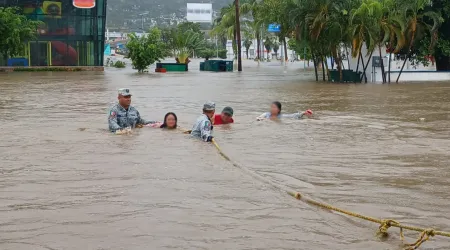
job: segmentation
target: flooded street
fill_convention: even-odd
[[[0,101],[1,128],[0,153],[0,249],[96,249],[231,249],[353,249],[402,249],[397,228],[390,228],[391,236],[387,241],[381,241],[374,236],[378,225],[329,212],[296,200],[277,189],[252,177],[223,159],[212,145],[191,139],[186,134],[150,128],[139,129],[129,136],[112,135],[107,129],[108,108],[117,100],[117,89],[127,87],[134,93],[132,103],[146,120],[162,120],[166,112],[176,112],[181,127],[190,128],[198,116],[205,101],[215,101],[218,113],[226,106],[234,107],[236,123],[230,126],[214,126],[214,136],[224,151],[234,161],[275,182],[341,208],[384,219],[394,219],[412,225],[450,231],[450,82],[379,85],[371,84],[356,85],[315,83],[313,72],[272,66],[244,68],[242,73],[200,73],[196,62],[187,73],[139,74],[130,69],[108,69],[104,72],[57,72],[0,74],[0,87],[2,94]],[[286,113],[313,109],[316,119],[284,120],[280,123],[267,121],[257,122],[254,118],[268,110],[270,102],[280,100]],[[419,249],[450,250],[450,239],[436,236]],[[419,233],[406,231],[407,241],[414,242]]]

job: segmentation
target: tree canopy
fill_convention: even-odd
[[[139,37],[134,34],[130,34],[130,39],[126,46],[129,51],[128,58],[130,58],[132,62],[133,68],[138,70],[138,72],[143,72],[152,64],[163,59],[167,54],[167,49],[166,45],[161,38],[161,31],[157,28],[152,28],[148,34],[141,37]]]
[[[343,67],[342,62],[343,58],[349,56],[360,59],[363,45],[368,57],[374,53],[381,54],[381,48],[386,48],[388,52],[403,56],[410,60],[426,61],[435,56],[438,69],[450,69],[450,1],[443,0],[302,0],[242,0],[241,9],[241,20],[245,20],[243,26],[248,29],[246,33],[257,39],[259,49],[261,34],[269,24],[276,23],[281,25],[281,30],[277,35],[280,42],[288,38],[296,41],[289,44],[300,55],[307,51],[316,63],[325,62],[324,68],[328,68],[325,58],[330,57],[334,58],[339,70]],[[213,33],[225,35],[231,39],[234,30],[233,11],[229,5],[221,9],[219,17],[215,21],[215,27]],[[270,45],[271,41],[262,40],[262,44]]]
[[[25,15],[19,14],[18,8],[9,8],[0,7],[0,53],[6,61],[7,58],[12,57],[19,55],[24,52],[24,42],[31,40],[35,38],[37,34],[37,28],[42,22],[29,20]]]

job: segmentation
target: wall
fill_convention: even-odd
[[[410,82],[417,81],[421,82],[426,81],[450,81],[450,72],[446,72],[426,71],[403,71],[400,78],[400,81],[406,81]],[[391,72],[391,82],[395,82],[399,74],[399,71],[394,71],[396,72]]]
[[[408,60],[404,68],[403,72],[400,77],[399,81],[428,81],[445,80],[449,72],[435,72],[436,69],[434,65],[425,66],[422,64],[416,65],[412,65]],[[366,72],[367,82],[373,82],[382,83],[382,69],[379,67],[372,67],[372,58],[370,59],[364,44],[362,50],[364,64],[370,63],[367,67]],[[391,82],[395,82],[398,76],[398,72],[399,72],[405,60],[396,60],[392,54],[391,59]],[[386,48],[382,46],[381,51],[381,55],[383,59],[383,64],[385,69],[386,75],[389,70],[389,54],[386,53]],[[359,62],[359,68],[358,65],[358,58],[351,58],[350,54],[350,68],[356,71],[357,66],[358,67],[358,71],[363,72],[363,66],[361,59]],[[373,56],[380,56],[379,50],[378,48],[374,51]],[[347,62],[348,61],[344,61],[344,67],[348,69]],[[388,77],[385,78],[388,80]]]

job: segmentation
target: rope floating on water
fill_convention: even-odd
[[[381,219],[367,216],[346,210],[324,203],[312,199],[305,196],[298,192],[289,190],[286,187],[276,183],[253,171],[232,161],[222,150],[215,140],[213,138],[212,143],[216,148],[221,156],[228,161],[234,166],[239,168],[250,175],[281,190],[286,192],[293,197],[312,205],[344,214],[349,216],[358,218],[379,224],[377,234],[382,237],[388,236],[388,229],[391,227],[396,227],[400,229],[400,236],[402,241],[404,240],[403,229],[420,232],[419,238],[413,244],[405,244],[405,250],[411,250],[418,249],[424,242],[429,240],[429,238],[437,235],[446,237],[450,237],[450,232],[439,231],[429,228],[425,228],[406,225],[394,220],[388,219]]]

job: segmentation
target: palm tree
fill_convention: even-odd
[[[379,21],[383,15],[382,6],[380,2],[376,0],[364,0],[358,8],[352,10],[350,22],[351,29],[352,47],[352,57],[358,57],[358,63],[357,70],[359,65],[360,58],[363,66],[363,74],[361,80],[365,77],[367,83],[366,70],[371,59],[374,51],[376,47],[380,42],[381,27]],[[367,54],[369,57],[367,64],[364,64],[363,55],[362,57],[361,50],[364,43],[367,49]]]
[[[237,48],[235,43],[236,39],[235,27],[236,23],[236,16],[235,7],[234,3],[233,3],[221,8],[220,12],[219,17],[214,20],[214,26],[212,30],[211,31],[211,35],[223,36],[227,38],[228,39],[232,39],[233,48]],[[236,56],[236,51],[235,54]]]
[[[163,31],[163,40],[168,46],[172,50],[172,54],[177,58],[179,62],[184,63],[189,56],[190,56],[196,51],[205,47],[205,40],[201,33],[195,31],[191,29],[184,30],[178,27]]]
[[[232,39],[233,49],[236,57],[237,55],[236,47],[237,49],[236,40],[237,35],[236,32],[236,8],[233,2],[227,6],[223,7],[220,12],[219,17],[214,20],[213,24],[213,28],[210,34],[214,36],[214,35],[228,38],[228,39]],[[251,23],[247,20],[241,20],[241,33],[247,33],[250,26],[251,28]],[[243,8],[241,4],[241,9]]]
[[[264,14],[262,8],[262,4],[257,0],[243,0],[240,7],[241,15],[245,17],[247,14],[251,20],[250,24],[248,26],[250,29],[254,31],[254,37],[256,38],[257,42],[257,59],[259,60],[261,57],[260,52],[261,42],[261,38],[262,26],[264,23]]]
[[[437,13],[433,11],[425,11],[425,7],[431,5],[431,0],[402,0],[403,8],[403,14],[406,20],[405,25],[406,26],[405,37],[408,45],[406,57],[396,81],[398,83],[400,77],[406,63],[409,59],[417,42],[424,38],[428,32],[431,38],[430,47],[434,47],[437,39],[437,32],[440,26],[443,21],[441,16]]]
[[[266,24],[276,23],[280,25],[280,30],[277,34],[279,41],[283,43],[285,53],[284,54],[285,61],[287,58],[287,50],[286,37],[289,37],[293,30],[292,26],[290,21],[290,17],[285,13],[289,13],[290,7],[292,0],[263,0],[261,7],[261,12],[264,13],[264,19]]]
[[[251,44],[252,46],[252,41],[247,35],[245,39],[243,42],[243,44],[246,49],[246,56],[248,60],[249,57],[249,51]]]
[[[308,14],[312,9],[311,7],[315,0],[293,0],[289,3],[288,12],[289,20],[289,24],[293,29],[292,38],[296,40],[298,44],[304,44],[310,48],[315,70],[316,81],[318,81],[318,65],[319,61],[316,43],[312,42],[309,35],[310,33],[310,26],[306,18]]]
[[[378,36],[379,41],[378,46],[380,59],[382,57],[381,50],[382,45],[386,47],[390,54],[389,56],[388,75],[388,81],[385,77],[384,66],[383,60],[381,60],[381,65],[383,80],[383,82],[390,82],[390,73],[391,53],[397,53],[404,47],[405,43],[405,38],[404,34],[405,28],[405,21],[399,13],[398,1],[392,0],[385,0],[381,2],[382,6],[381,14],[378,18],[378,24],[380,28],[380,33]]]
[[[341,25],[337,20],[336,16],[333,16],[333,12],[336,7],[333,0],[320,0],[314,1],[308,1],[308,5],[305,18],[305,24],[308,33],[305,35],[310,42],[311,46],[313,46],[315,51],[314,53],[320,57],[322,63],[323,75],[323,79],[325,82],[325,68],[329,80],[330,76],[328,65],[326,58],[332,54],[330,48],[336,46],[332,43],[340,42],[342,35],[337,33],[342,33],[340,25]]]

